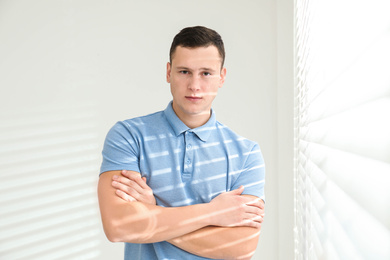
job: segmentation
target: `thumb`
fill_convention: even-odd
[[[230,193],[232,193],[234,195],[241,195],[244,190],[244,186],[242,184],[240,187],[234,190],[230,191]]]

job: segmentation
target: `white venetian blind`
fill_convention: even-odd
[[[101,227],[97,206],[96,187],[99,157],[97,152],[98,148],[97,120],[96,109],[94,105],[61,105],[57,103],[31,107],[23,111],[0,111],[0,260],[54,260],[97,259],[101,255],[99,234]]]
[[[331,260],[344,259],[368,259],[373,260],[390,259],[390,1],[386,0],[337,1],[333,0],[295,0],[295,64],[296,68],[295,136],[295,259],[327,259]]]

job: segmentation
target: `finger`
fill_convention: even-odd
[[[123,184],[117,181],[113,181],[112,184],[113,187],[135,198],[136,200],[139,195],[139,193],[136,188],[133,187],[133,185],[128,186],[130,185]],[[136,184],[135,186],[137,186]]]
[[[113,186],[122,192],[126,194],[136,201],[140,201],[142,197],[142,193],[139,192],[135,189],[131,187],[117,182],[116,184],[114,181]]]
[[[244,186],[242,184],[240,187],[234,190],[228,192],[234,195],[241,195],[244,190]]]
[[[130,202],[137,201],[132,197],[130,196],[126,193],[120,190],[116,190],[116,195],[126,201]]]
[[[130,179],[126,177],[123,177],[114,175],[113,178],[114,182],[117,182],[134,189],[135,190],[140,193],[142,193],[143,189],[139,184],[139,183]],[[127,191],[125,190],[121,189],[124,191]]]
[[[262,223],[264,219],[262,216],[254,214],[250,214],[246,215],[247,218],[245,219],[250,220],[256,222]]]
[[[253,214],[259,216],[264,216],[265,214],[264,210],[257,207],[252,206],[248,206],[245,208],[245,212],[249,214]]]
[[[264,209],[264,204],[263,200],[259,198],[254,198],[256,199],[252,199],[245,204],[247,205],[254,206],[259,208]]]
[[[137,172],[131,171],[123,170],[122,169],[121,174],[124,176],[130,179],[132,179],[136,177],[141,177],[141,174]]]
[[[264,219],[264,217],[260,215],[254,214],[248,213],[250,214],[246,214],[245,216],[245,220],[253,221],[254,222],[263,223]]]
[[[127,177],[128,179],[133,181],[137,183],[140,187],[144,189],[148,189],[149,187],[146,183],[146,177],[141,177],[141,175],[139,173],[126,171],[127,170],[124,170],[121,172],[123,176]]]
[[[262,224],[263,223],[256,221],[251,220],[253,219],[246,219],[242,221],[238,226],[252,227],[255,228],[260,229]]]
[[[146,178],[147,177],[142,177],[139,182],[136,182],[144,189],[149,189],[151,188],[147,185]]]

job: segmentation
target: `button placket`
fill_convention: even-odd
[[[193,139],[193,133],[188,131],[186,132],[185,133],[185,147],[184,166],[184,173],[192,173],[193,167],[193,151],[192,147]]]

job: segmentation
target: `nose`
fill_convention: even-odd
[[[201,81],[200,77],[196,76],[192,76],[188,83],[188,88],[193,91],[197,91],[200,90],[201,85]]]

